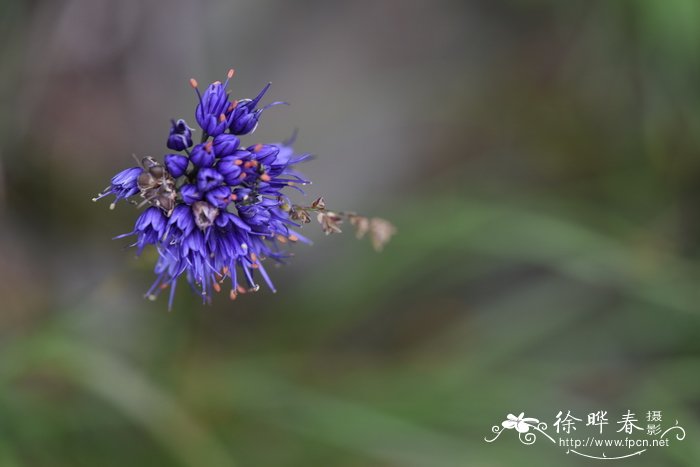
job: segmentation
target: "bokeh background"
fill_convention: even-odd
[[[700,214],[700,4],[694,0],[546,1],[311,1],[1,0],[0,11],[0,466],[430,466],[589,465],[593,463],[542,442],[526,448],[509,432],[492,445],[483,441],[507,414],[524,412],[551,424],[560,409],[580,416],[601,409],[609,411],[612,428],[621,413],[663,410],[665,426],[679,420],[689,437],[622,463],[638,466],[697,466],[700,462]],[[304,170],[314,181],[307,201],[322,194],[331,206],[389,218],[400,232],[380,255],[350,233],[326,238],[313,224],[303,229],[316,245],[297,247],[294,262],[273,272],[278,289],[203,306],[181,286],[172,313],[165,302],[141,299],[152,278],[153,254],[138,259],[112,236],[129,231],[137,213],[125,203],[114,211],[90,201],[116,171],[133,164],[131,154],[162,156],[171,116],[192,120],[196,99],[187,82],[193,76],[202,84],[222,78],[234,66],[233,95],[248,98],[272,80],[268,98],[293,104],[268,110],[251,142],[283,140],[299,128],[298,149],[319,155]]]

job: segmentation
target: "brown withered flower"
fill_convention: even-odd
[[[327,235],[334,233],[341,233],[342,231],[339,226],[343,221],[342,217],[333,212],[328,212],[322,211],[318,213],[317,220],[321,224],[323,232]]]
[[[310,212],[317,212],[317,220],[321,226],[324,233],[328,235],[342,232],[340,225],[346,220],[355,228],[356,238],[361,239],[368,233],[375,251],[381,251],[391,238],[397,231],[394,225],[382,218],[370,218],[358,214],[354,212],[330,211],[326,210],[326,203],[324,197],[319,197],[309,206],[304,206],[294,205],[290,207],[290,218],[302,223],[306,223],[310,222]]]

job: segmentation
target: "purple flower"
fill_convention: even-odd
[[[240,140],[235,135],[227,134],[222,134],[215,137],[213,141],[213,147],[216,157],[219,158],[225,157],[234,154],[240,144]]]
[[[244,222],[237,216],[231,213],[227,212],[222,212],[216,221],[217,226],[225,231],[234,229],[238,229],[242,230],[246,232],[250,232],[251,230],[250,226]]]
[[[191,86],[195,89],[200,102],[195,111],[195,117],[205,134],[211,136],[217,136],[225,131],[229,124],[227,117],[231,110],[230,108],[231,104],[228,98],[227,86],[230,79],[235,74],[232,69],[228,72],[226,81],[223,84],[217,81],[209,85],[203,94],[200,93],[195,80],[190,81]]]
[[[277,146],[269,144],[260,144],[258,145],[249,147],[247,150],[252,153],[254,153],[255,160],[261,164],[268,165],[274,162],[279,154],[280,150]]]
[[[241,206],[238,211],[242,219],[250,226],[260,232],[264,232],[268,231],[267,227],[271,219],[271,215],[267,209],[260,205],[254,204],[256,205]]]
[[[208,202],[212,205],[216,207],[221,209],[226,208],[231,201],[231,190],[229,186],[219,186],[208,191],[205,197]]]
[[[200,193],[205,193],[214,188],[218,186],[224,181],[222,175],[214,169],[209,168],[201,169],[197,175],[197,188]]]
[[[180,189],[180,194],[184,202],[188,205],[194,204],[193,203],[202,199],[202,194],[198,191],[196,186],[193,184],[184,184]]]
[[[181,151],[192,146],[193,143],[192,138],[192,131],[183,119],[176,120],[178,121],[171,120],[172,123],[169,136],[167,142],[167,148],[177,151]]]
[[[274,106],[288,103],[280,101],[269,104],[261,109],[256,109],[257,105],[272,84],[268,83],[254,99],[245,99],[237,102],[229,118],[229,130],[232,134],[239,135],[244,135],[254,132],[257,127],[258,123],[263,111]]]
[[[117,239],[133,235],[137,235],[137,241],[132,246],[137,246],[137,254],[140,255],[147,244],[157,244],[165,232],[168,220],[163,211],[157,207],[153,206],[148,208],[140,215],[135,224],[134,231],[114,237]]]
[[[175,154],[169,154],[164,156],[164,164],[171,176],[177,178],[185,174],[186,171],[189,164],[189,159],[183,155]]]
[[[241,166],[243,163],[242,159],[234,155],[228,156],[218,160],[216,167],[217,171],[223,176],[226,184],[232,186],[241,183],[239,177],[242,172]]]
[[[115,175],[110,184],[96,199],[112,194],[118,199],[128,199],[141,206],[148,205],[135,222],[133,230],[116,238],[135,236],[134,246],[139,254],[150,244],[159,255],[154,271],[157,277],[146,295],[153,297],[170,287],[169,307],[171,307],[178,279],[183,277],[207,302],[228,283],[230,299],[234,299],[241,293],[258,290],[260,277],[274,291],[273,286],[262,260],[281,261],[288,257],[281,244],[305,239],[292,230],[297,224],[290,217],[290,202],[285,190],[290,187],[297,189],[308,181],[292,167],[308,156],[294,156],[291,143],[257,144],[241,149],[239,136],[254,132],[264,109],[282,102],[276,102],[260,109],[256,107],[269,88],[269,84],[254,98],[231,102],[227,91],[228,81],[234,75],[231,69],[225,82],[214,82],[201,94],[195,80],[190,80],[199,100],[194,114],[202,133],[201,143],[193,146],[192,131],[183,120],[172,121],[166,147],[183,154],[165,154],[162,164],[151,158],[143,158],[142,167],[129,168]]]
[[[109,206],[112,210],[119,200],[128,198],[138,193],[139,193],[138,180],[139,175],[143,172],[143,169],[139,167],[133,167],[120,172],[113,177],[109,186],[94,198],[93,197],[93,202],[111,194],[115,195],[115,201]]]
[[[190,158],[193,163],[198,167],[212,167],[214,163],[215,157],[212,148],[211,142],[208,143],[196,145],[193,150]]]
[[[192,210],[189,206],[181,204],[175,208],[168,221],[168,225],[171,230],[168,232],[170,236],[169,238],[173,240],[177,240],[190,234],[195,227],[195,222]]]

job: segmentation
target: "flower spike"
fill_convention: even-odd
[[[375,248],[380,250],[396,230],[384,219],[363,217],[354,213],[328,210],[324,198],[318,198],[308,207],[292,204],[287,192],[290,188],[301,191],[300,187],[311,184],[295,167],[312,157],[308,154],[297,154],[292,147],[297,135],[296,130],[284,143],[241,145],[239,137],[251,133],[256,129],[263,111],[273,106],[287,103],[280,101],[256,108],[270,88],[270,82],[252,99],[230,100],[227,88],[236,71],[229,69],[224,82],[214,81],[202,93],[193,77],[189,82],[197,95],[195,119],[202,132],[201,143],[193,145],[191,129],[183,119],[172,120],[166,146],[172,153],[165,154],[162,163],[151,157],[136,159],[139,165],[119,172],[112,178],[108,187],[95,197],[93,202],[114,194],[113,208],[122,199],[145,209],[137,219],[132,230],[115,238],[135,237],[132,245],[139,254],[151,244],[159,254],[154,271],[156,279],[144,296],[153,301],[163,290],[168,290],[168,309],[172,308],[179,279],[184,278],[205,303],[210,303],[214,294],[221,292],[224,283],[230,283],[229,298],[234,301],[239,295],[257,291],[263,281],[272,292],[277,291],[265,266],[271,262],[281,263],[290,256],[284,247],[299,242],[312,243],[295,229],[311,221],[313,212],[326,233],[340,233],[340,225],[345,219],[355,228],[358,238],[368,233]]]

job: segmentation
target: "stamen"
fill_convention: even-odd
[[[225,114],[221,113],[219,117],[219,121],[223,123],[224,122],[226,121],[226,117]]]
[[[92,201],[95,202],[101,199],[106,196],[108,196],[111,192],[111,185],[106,187],[105,188],[102,192],[98,193],[96,197],[92,198]]]
[[[224,83],[223,87],[226,89],[230,80],[234,75],[235,74],[235,70],[231,68],[231,69],[228,70],[227,74],[227,78]]]
[[[221,292],[221,287],[218,282],[213,282],[212,285],[213,289],[218,293]]]
[[[234,110],[238,105],[238,100],[233,100],[228,109],[228,112],[230,112]]]
[[[210,141],[205,144],[204,149],[209,153],[210,153],[212,149],[213,143],[214,142]]]
[[[262,174],[261,176],[260,174],[260,179],[265,182],[269,182],[271,179],[271,177],[267,174]]]
[[[235,300],[237,297],[237,293],[236,291],[232,289],[230,292],[229,296],[230,300]]]
[[[251,253],[251,260],[252,262],[256,262],[257,260],[257,255],[255,253]]]
[[[204,107],[201,94],[198,88],[198,84],[196,80],[193,78],[191,78],[190,81],[190,85],[196,92],[201,106]]]
[[[242,165],[243,163],[244,162],[240,159],[238,159],[234,161],[234,164],[238,166]]]
[[[264,146],[260,143],[259,143],[255,145],[253,149],[253,152],[259,152],[263,147]]]
[[[300,239],[295,235],[291,235],[288,237],[290,241],[295,242],[296,242]]]
[[[246,289],[239,284],[237,287],[237,289],[238,293],[245,294],[247,291],[247,289]]]

